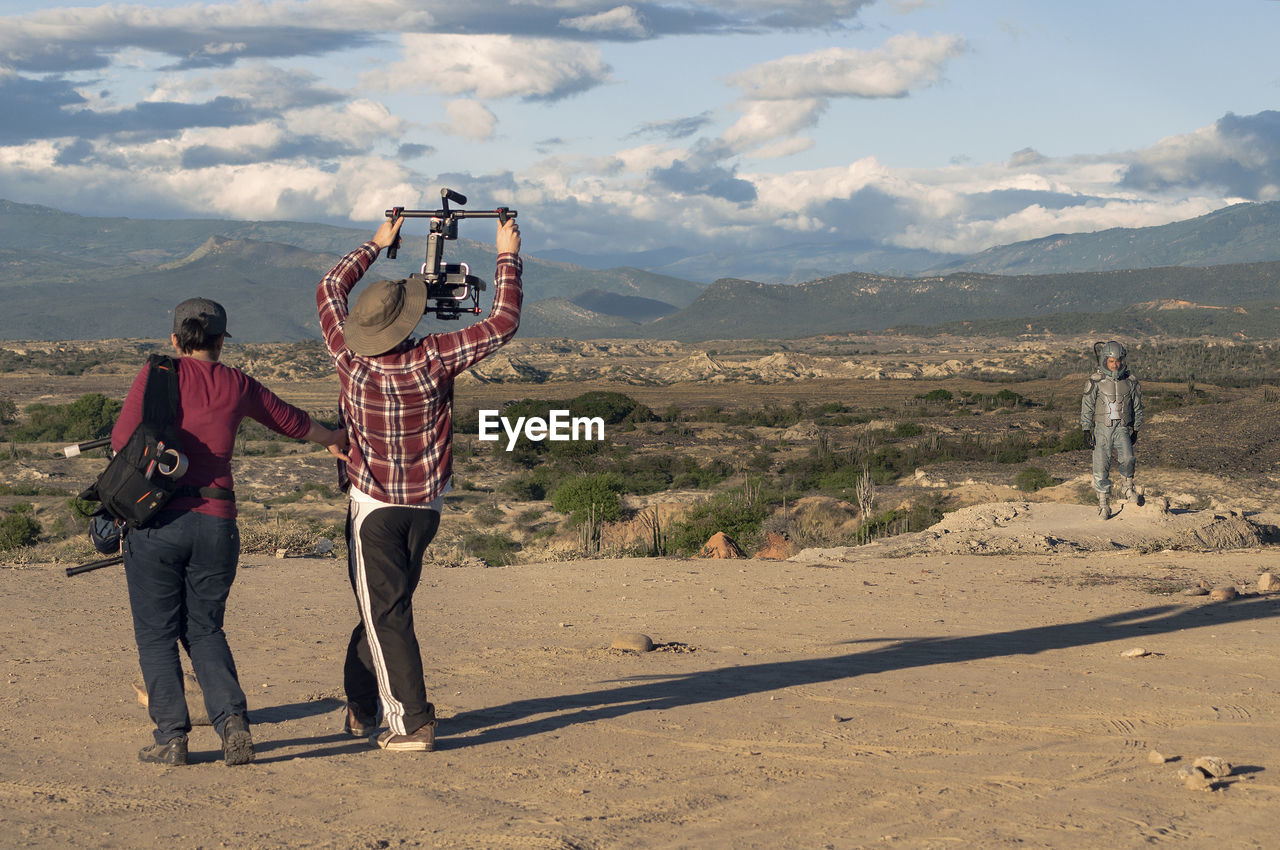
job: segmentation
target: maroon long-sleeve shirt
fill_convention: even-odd
[[[248,417],[285,436],[301,440],[310,431],[311,419],[306,412],[285,402],[254,379],[235,369],[219,363],[181,356],[177,359],[180,402],[177,429],[182,451],[189,459],[189,468],[179,483],[184,487],[234,489],[231,464],[236,433],[242,419]],[[112,450],[120,451],[140,421],[148,368],[145,363],[129,390],[112,432]],[[234,501],[177,496],[166,506],[166,510],[189,510],[232,519],[237,515]]]

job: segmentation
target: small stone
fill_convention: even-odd
[[[1186,787],[1191,790],[1199,790],[1206,791],[1211,789],[1213,783],[1205,774],[1198,770],[1194,769],[1188,770],[1184,768],[1178,771],[1178,776],[1183,782]]]
[[[1200,596],[1206,596],[1210,594],[1208,589],[1197,585],[1183,591],[1184,595],[1193,597]]]
[[[1271,592],[1280,590],[1280,578],[1270,572],[1264,572],[1259,578],[1257,582],[1257,587],[1260,592]]]
[[[1218,757],[1201,757],[1196,759],[1193,765],[1193,769],[1201,771],[1208,777],[1216,779],[1225,777],[1230,775],[1232,771],[1232,766],[1222,758]]]
[[[652,639],[647,635],[640,633],[621,633],[615,636],[611,644],[612,649],[640,652],[650,652],[654,647]]]
[[[1146,656],[1151,653],[1147,650],[1140,647],[1136,647],[1123,652],[1121,655],[1126,658],[1137,658]]]
[[[1212,601],[1230,601],[1236,599],[1239,595],[1237,589],[1233,586],[1221,586],[1213,589],[1209,595]]]
[[[288,550],[285,548],[279,548],[275,550],[275,557],[278,559],[282,559],[286,558],[288,554]]]
[[[1153,750],[1148,755],[1149,763],[1158,765],[1166,763],[1168,760],[1164,755],[1157,751]]]

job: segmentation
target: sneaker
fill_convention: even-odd
[[[254,760],[254,752],[252,739],[246,719],[240,715],[232,715],[226,720],[221,733],[225,764],[230,765],[240,765],[249,763]]]
[[[368,715],[362,712],[354,703],[348,702],[347,706],[346,719],[344,725],[344,732],[354,737],[366,738],[372,735],[380,724],[380,718],[376,715]]]
[[[399,752],[419,752],[430,751],[434,750],[435,734],[435,722],[433,721],[424,725],[414,732],[406,735],[399,735],[387,730],[373,739],[373,743],[380,749]]]
[[[169,765],[186,765],[188,756],[188,738],[183,734],[164,743],[155,743],[139,751],[138,757],[141,762]]]

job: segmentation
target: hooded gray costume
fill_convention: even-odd
[[[1105,519],[1110,517],[1109,497],[1111,488],[1110,473],[1112,458],[1114,453],[1123,499],[1133,499],[1137,496],[1133,486],[1135,462],[1133,447],[1143,423],[1143,413],[1140,385],[1137,379],[1128,372],[1126,361],[1127,352],[1119,342],[1110,341],[1093,345],[1099,368],[1088,379],[1082,399],[1081,412],[1081,426],[1093,443],[1093,482],[1099,503],[1099,514]],[[1118,369],[1107,369],[1108,357],[1118,360]]]

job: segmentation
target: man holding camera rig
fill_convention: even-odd
[[[497,262],[493,308],[485,320],[456,332],[431,334],[417,341],[411,335],[427,307],[426,287],[413,281],[376,281],[368,285],[348,311],[348,295],[381,252],[396,241],[404,217],[384,221],[371,240],[346,255],[319,283],[316,298],[323,335],[341,382],[340,411],[351,442],[345,471],[350,497],[347,530],[349,576],[361,616],[349,643],[344,669],[344,687],[348,702],[345,730],[356,737],[371,736],[379,724],[379,705],[388,729],[371,741],[382,750],[410,752],[434,749],[435,707],[426,698],[420,651],[414,628],[412,598],[421,576],[423,553],[438,529],[444,494],[450,487],[453,379],[507,343],[518,329],[522,299],[519,231],[513,218],[499,225],[496,238]]]
[[[227,332],[227,315],[220,303],[193,297],[176,306],[171,340],[177,367],[179,401],[174,426],[189,464],[181,479],[184,485],[152,520],[127,532],[123,539],[124,565],[140,665],[148,697],[148,711],[156,726],[153,744],[139,751],[140,761],[172,765],[187,764],[190,724],[178,646],[186,648],[203,693],[209,718],[221,738],[226,765],[246,764],[255,757],[244,695],[223,627],[227,599],[236,574],[240,547],[230,462],[240,421],[246,416],[288,437],[318,442],[339,458],[345,458],[346,434],[341,430],[332,431],[314,422],[306,412],[285,402],[254,379],[219,362]],[[149,368],[145,365],[130,388],[112,432],[112,449],[120,451],[142,419]]]

